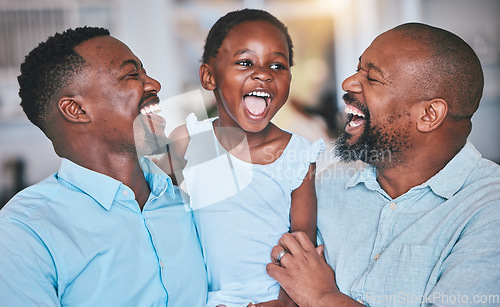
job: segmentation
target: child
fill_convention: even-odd
[[[324,150],[324,142],[319,140],[312,144],[303,137],[281,130],[270,121],[287,100],[289,92],[293,51],[292,42],[287,29],[280,21],[266,11],[245,9],[229,13],[218,20],[207,36],[202,63],[199,70],[201,83],[204,88],[214,92],[219,117],[200,121],[192,114],[187,119],[187,125],[175,130],[172,135],[189,134],[189,141],[174,148],[187,160],[183,174],[200,239],[208,272],[209,292],[207,306],[247,306],[250,302],[255,303],[279,299],[294,305],[276,281],[266,274],[266,265],[270,260],[271,249],[285,232],[301,230],[308,234],[312,241],[316,243],[316,200],[314,182],[315,162],[319,153]]]

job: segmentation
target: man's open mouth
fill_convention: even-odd
[[[345,110],[347,114],[347,126],[353,128],[357,127],[365,123],[366,119],[365,118],[365,114],[361,111],[355,107],[351,105],[346,105]]]
[[[146,104],[146,105],[140,108],[140,110],[141,114],[145,115],[152,114],[156,114],[162,111],[158,102],[154,102],[152,103]]]
[[[253,91],[243,96],[244,104],[249,113],[255,116],[259,116],[264,114],[272,100],[272,95],[264,91]]]

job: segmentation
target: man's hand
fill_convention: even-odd
[[[335,274],[331,267],[327,264],[323,254],[324,250],[324,246],[315,247],[305,233],[301,232],[287,233],[282,236],[278,244],[273,249],[271,254],[272,262],[267,265],[267,270],[268,274],[279,282],[281,286],[294,301],[300,306],[330,306],[335,303],[349,303],[355,306],[359,304],[339,291],[335,281]],[[281,252],[286,251],[285,255]],[[279,254],[281,259],[278,259]]]
[[[281,301],[277,300],[273,300],[271,301],[254,304],[249,305],[249,307],[283,307],[287,306]]]

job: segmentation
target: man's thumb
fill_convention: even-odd
[[[324,245],[320,245],[316,247],[316,250],[319,255],[323,258],[325,258],[324,255]]]

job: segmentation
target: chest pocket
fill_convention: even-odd
[[[404,304],[410,306],[420,306],[420,302],[425,302],[425,290],[431,274],[436,265],[439,258],[438,252],[430,246],[414,245],[400,245],[386,250],[382,254],[368,275],[365,284],[365,294],[370,293],[371,297],[380,298],[377,300],[366,301],[369,305],[376,306],[380,303],[384,306],[398,306]]]

